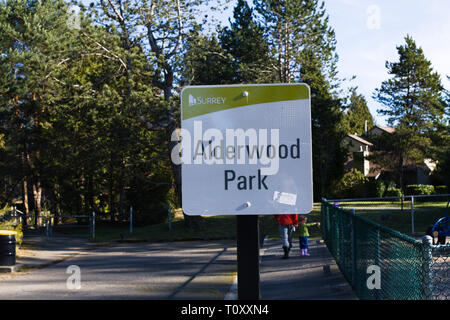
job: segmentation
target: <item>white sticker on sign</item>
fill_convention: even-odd
[[[273,200],[278,203],[283,204],[294,206],[296,205],[297,197],[297,195],[295,194],[288,193],[275,191],[274,193]]]

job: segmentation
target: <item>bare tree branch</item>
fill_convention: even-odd
[[[109,50],[98,42],[93,39],[88,35],[85,33],[83,33],[83,35],[92,41],[98,46],[105,51],[110,54],[118,60],[122,65],[125,69],[126,70],[128,70],[128,68],[124,61],[118,56]]]
[[[111,0],[108,0],[108,4],[109,3],[120,22],[122,24],[124,23],[124,19],[122,15],[119,12],[114,4]]]

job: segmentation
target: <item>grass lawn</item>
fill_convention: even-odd
[[[394,211],[384,210],[356,210],[356,213],[368,219],[385,226],[401,232],[405,234],[411,235],[412,227],[411,210],[398,210]],[[441,217],[445,216],[445,209],[441,208],[416,208],[414,214],[414,228],[415,234],[420,234],[425,235],[427,228],[435,223]],[[388,219],[382,216],[389,215]]]
[[[397,201],[367,201],[345,202],[340,202],[340,206],[351,208],[365,207],[376,208],[401,208],[401,202],[396,200]],[[447,201],[436,201],[430,202],[432,201],[421,202],[416,200],[414,203],[414,208],[428,208],[432,207],[437,208],[445,208],[447,204]],[[403,203],[403,209],[410,210],[411,206],[411,201],[406,199]]]
[[[167,223],[138,227],[134,227],[133,234],[129,234],[129,224],[114,225],[97,223],[95,242],[102,242],[113,241],[122,239],[128,241],[166,241],[229,238],[236,239],[236,216],[203,216],[203,222],[198,229],[187,229],[182,218],[176,218],[172,222],[170,231]],[[406,234],[411,234],[411,217],[409,207],[401,211],[399,204],[388,202],[371,204],[360,202],[343,205],[348,208],[352,207],[356,208],[356,213],[375,222]],[[425,234],[427,228],[444,215],[446,203],[432,203],[428,202],[424,204],[418,203],[415,207],[415,234]],[[280,240],[277,222],[272,215],[261,215],[260,220],[260,229],[261,241],[265,235],[272,240]],[[315,203],[315,209],[308,215],[308,222],[320,222],[320,203]],[[58,232],[88,235],[90,229],[66,229]],[[321,238],[320,227],[309,227],[310,238]],[[389,215],[388,219],[383,219],[383,215]],[[297,232],[293,237],[297,239]]]
[[[129,224],[123,224],[118,225],[102,224],[97,221],[94,241],[99,242],[105,242],[123,239],[127,241],[164,241],[225,238],[236,239],[236,216],[203,216],[203,223],[197,230],[189,229],[184,226],[184,220],[181,218],[177,218],[172,221],[170,231],[167,223],[163,223],[159,224],[133,228],[133,234],[129,234]],[[280,239],[277,222],[272,215],[260,216],[260,227],[261,241],[264,236],[268,235],[270,239]],[[59,230],[56,227],[53,232],[76,235],[83,235],[87,236],[89,232],[89,228],[77,229],[72,229],[66,228]],[[314,209],[308,216],[308,222],[320,222],[320,209]],[[320,238],[320,228],[316,227],[309,228],[311,238]]]
[[[364,217],[377,223],[401,232],[405,234],[411,235],[412,227],[410,202],[405,202],[404,210],[401,210],[401,206],[399,202],[391,203],[393,202],[382,202],[371,203],[366,202],[344,203],[339,204],[345,208],[355,208],[356,214]],[[414,204],[414,228],[415,234],[425,234],[428,227],[434,224],[437,220],[445,215],[447,202],[418,202]]]

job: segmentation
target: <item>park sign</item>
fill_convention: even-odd
[[[309,87],[304,84],[261,84],[255,85],[193,86],[185,87],[181,94],[181,130],[171,138],[179,141],[178,148],[172,149],[172,161],[182,165],[182,208],[187,215],[255,215],[278,214],[308,214],[312,209],[313,194],[312,183],[311,108]]]

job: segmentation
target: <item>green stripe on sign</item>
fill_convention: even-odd
[[[182,119],[184,120],[215,112],[239,107],[273,102],[309,99],[310,97],[309,87],[305,84],[284,84],[278,85],[270,84],[268,85],[246,85],[224,86],[196,86],[186,87],[182,92]]]

